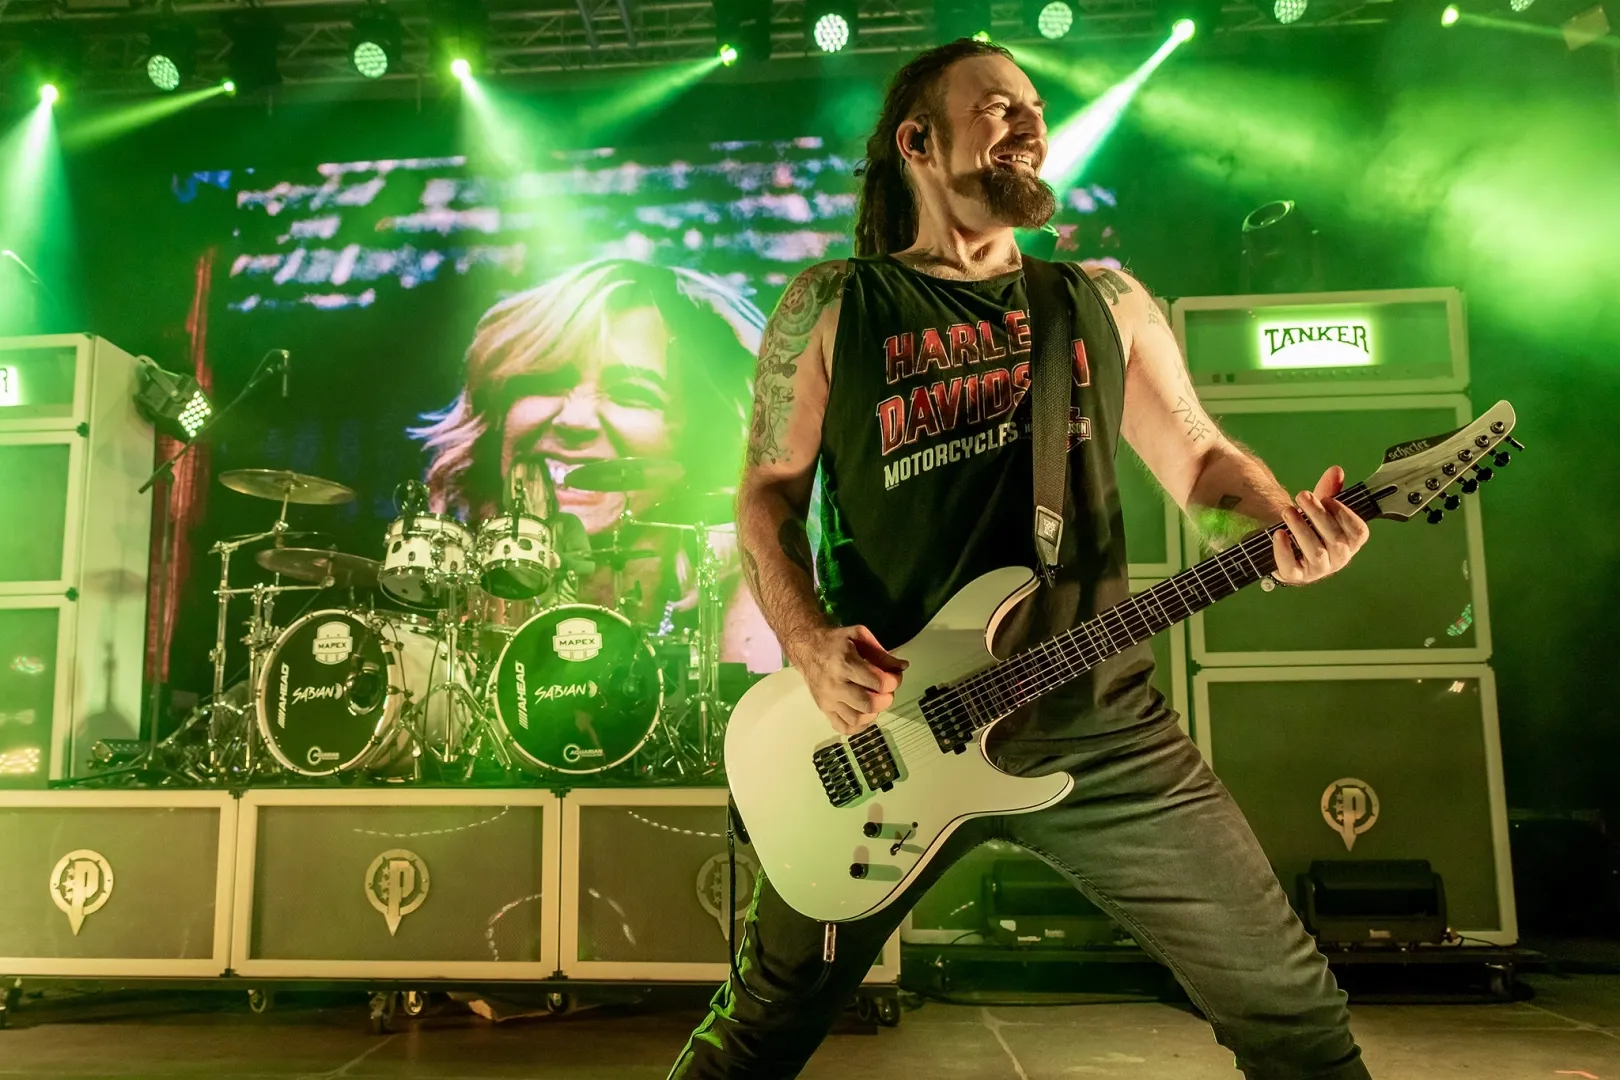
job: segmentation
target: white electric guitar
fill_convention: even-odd
[[[772,673],[745,693],[729,720],[725,746],[726,770],[736,805],[761,867],[784,900],[807,917],[830,922],[856,919],[882,909],[912,883],[955,828],[972,817],[1031,812],[1060,802],[1073,785],[1066,773],[1024,779],[997,770],[984,753],[984,740],[995,723],[1095,665],[1274,571],[1271,535],[1280,525],[1261,531],[1054,638],[1002,660],[989,648],[998,623],[1037,586],[1031,570],[1014,566],[983,575],[959,591],[916,637],[893,653],[911,662],[890,710],[852,737],[836,736],[796,670]],[[1448,510],[1460,505],[1452,484],[1469,494],[1506,462],[1516,414],[1504,400],[1464,429],[1391,447],[1373,477],[1340,493],[1339,500],[1363,518],[1409,520],[1438,498]],[[1438,523],[1443,512],[1435,507],[1427,518]]]

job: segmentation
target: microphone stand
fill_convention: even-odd
[[[168,480],[161,489],[162,525],[153,670],[149,694],[146,745],[134,759],[117,767],[63,780],[59,786],[69,787],[100,782],[122,776],[133,777],[137,782],[160,783],[185,778],[160,760],[159,722],[163,688],[167,684],[162,673],[168,650],[166,619],[172,554],[173,523],[170,502],[174,478],[173,467],[217,428],[225,418],[260,385],[279,372],[289,359],[287,352],[279,349],[266,352],[242,389],[223,409],[212,415],[195,436],[175,453],[158,465],[138,489],[138,495],[151,491],[161,478]],[[271,365],[272,358],[280,358],[280,365]],[[158,505],[159,495],[154,494],[154,506]]]

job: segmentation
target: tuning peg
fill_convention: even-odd
[[[1461,504],[1461,498],[1455,494],[1450,494],[1445,497],[1443,501],[1445,509],[1449,511],[1455,511],[1459,509]]]
[[[1444,514],[1440,509],[1430,509],[1427,514],[1426,520],[1431,524],[1438,524],[1443,520]]]
[[[1509,464],[1511,460],[1511,454],[1506,451],[1498,451],[1494,456],[1493,460],[1496,467],[1501,468]]]
[[[1489,481],[1494,475],[1492,468],[1488,466],[1477,466],[1475,469],[1475,477],[1478,482],[1482,484]]]
[[[1522,452],[1527,448],[1516,439],[1510,436],[1505,440],[1516,449]]]
[[[1479,481],[1472,477],[1463,479],[1459,485],[1462,493],[1471,495],[1475,493],[1479,486]]]

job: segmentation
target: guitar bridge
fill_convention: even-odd
[[[862,793],[854,766],[844,745],[839,742],[817,749],[813,754],[813,762],[832,807],[841,807],[853,802]]]

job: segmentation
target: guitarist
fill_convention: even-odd
[[[1037,176],[1048,150],[1042,100],[1004,48],[963,39],[922,54],[897,73],[868,146],[852,260],[812,266],[790,285],[764,332],[747,462],[737,501],[745,573],[765,615],[835,731],[852,734],[891,704],[906,665],[884,649],[908,641],[961,585],[1000,565],[1034,565],[1029,306],[1013,228],[1042,226],[1055,212],[1054,194]],[[789,908],[764,881],[748,914],[737,971],[679,1057],[673,1077],[793,1077],[808,1059],[913,901],[966,849],[991,837],[1016,842],[1051,863],[1172,971],[1250,1080],[1368,1077],[1349,1029],[1346,998],[1290,907],[1246,821],[1149,682],[1153,661],[1145,643],[1105,663],[996,728],[991,751],[998,767],[1023,775],[1068,770],[1076,784],[1063,803],[1036,813],[975,820],[957,831],[903,901],[837,929],[833,962],[824,961],[825,927]],[[1023,607],[1013,646],[1072,626],[1127,596],[1126,557],[1113,465],[1122,434],[1185,511],[1253,524],[1287,523],[1274,545],[1280,583],[1302,586],[1341,569],[1367,539],[1367,525],[1335,499],[1344,477],[1336,466],[1292,501],[1263,463],[1223,435],[1200,405],[1173,337],[1147,289],[1124,272],[1068,265],[1075,374],[1069,411],[1069,512],[1059,581]],[[821,471],[821,549],[813,559],[805,526],[816,472]]]

